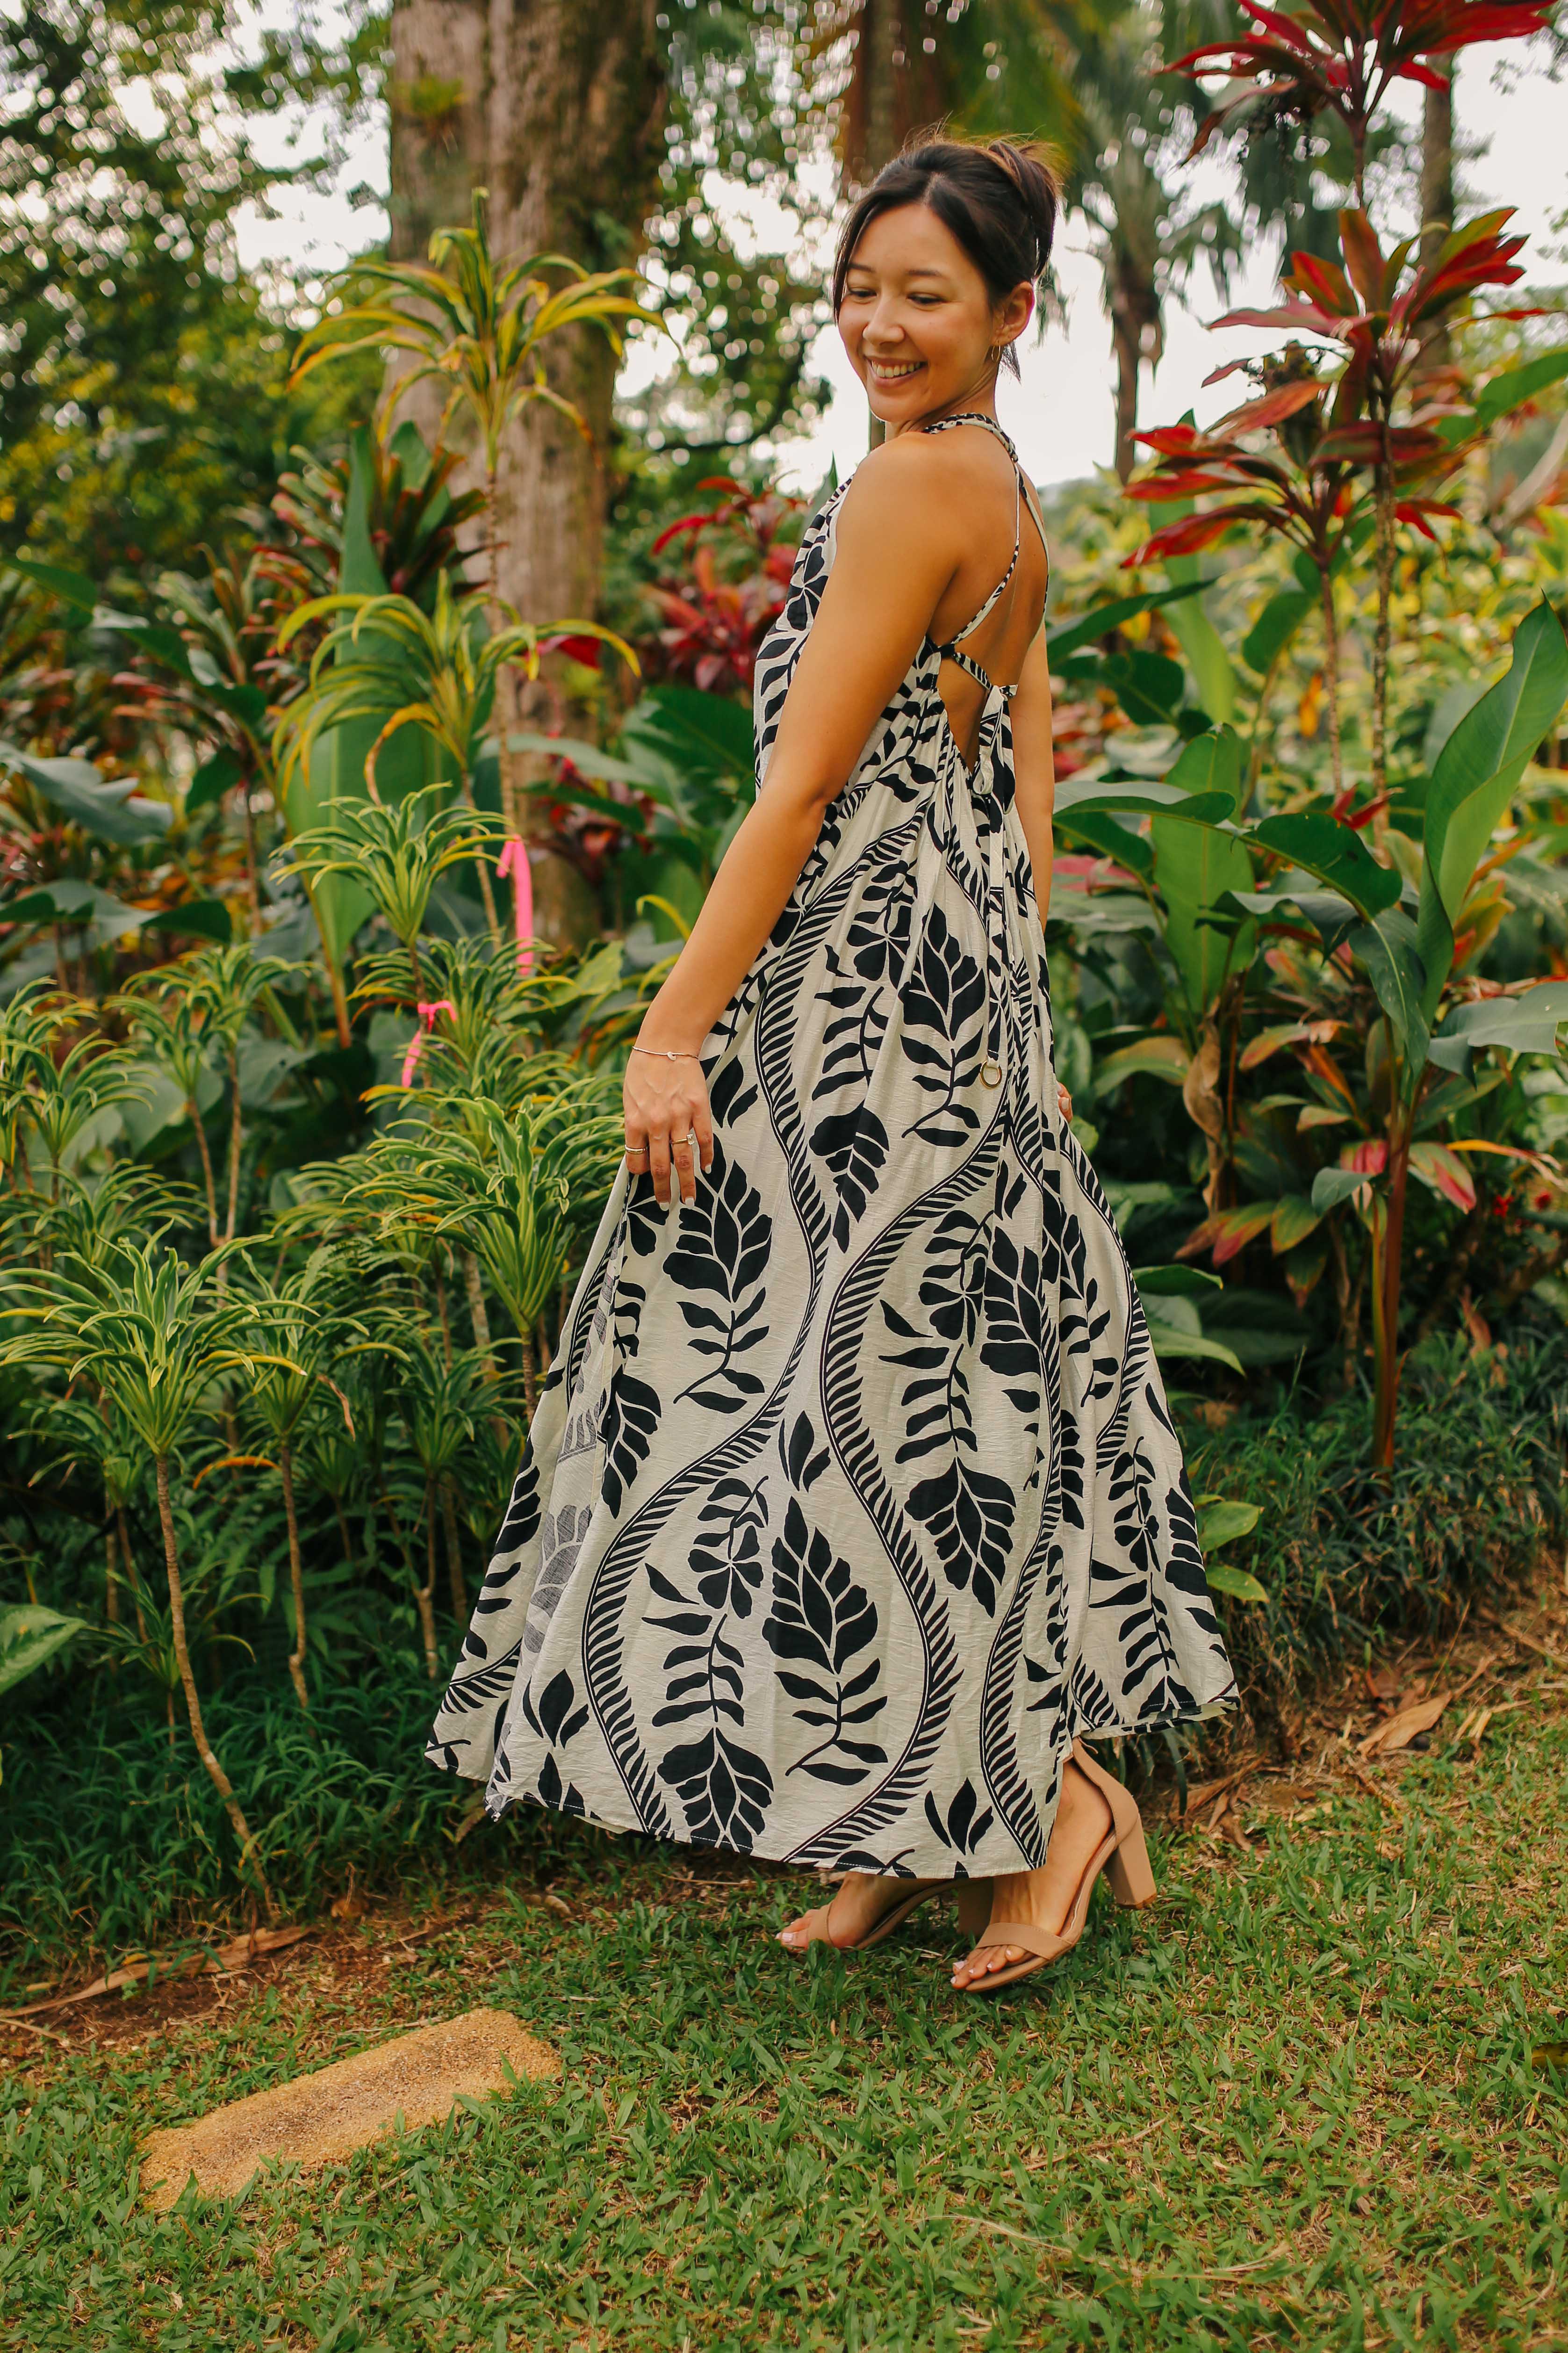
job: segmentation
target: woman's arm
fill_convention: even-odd
[[[1043,630],[1031,644],[1021,671],[1019,688],[1011,708],[1016,806],[1029,851],[1037,903],[1042,926],[1048,915],[1054,853],[1053,818],[1055,787],[1049,662]]]
[[[962,558],[961,531],[938,491],[942,458],[924,439],[900,437],[864,459],[837,514],[835,557],[810,633],[796,664],[771,754],[765,785],[731,841],[689,938],[642,1021],[638,1043],[647,1048],[694,1056],[776,924],[820,832],[826,807],[851,776],[882,713],[908,670]],[[711,1163],[711,1126],[701,1071],[696,1060],[662,1060],[643,1054],[630,1060],[625,1092],[628,1150],[647,1143],[658,1198],[668,1204],[672,1136],[684,1199],[695,1198],[695,1181],[683,1139],[694,1129],[704,1169]]]

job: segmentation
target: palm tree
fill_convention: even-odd
[[[268,1365],[303,1369],[256,1345],[265,1324],[257,1299],[223,1298],[216,1291],[217,1264],[212,1257],[193,1269],[159,1242],[120,1240],[96,1261],[74,1251],[61,1253],[53,1268],[17,1282],[7,1320],[16,1327],[0,1340],[0,1363],[57,1366],[70,1384],[84,1378],[120,1413],[153,1461],[164,1555],[173,1644],[193,1741],[229,1818],[239,1845],[239,1869],[250,1871],[270,1918],[276,1908],[250,1826],[206,1730],[190,1654],[172,1485],[180,1451],[215,1387]]]
[[[1207,259],[1223,299],[1231,266],[1242,252],[1240,226],[1224,203],[1194,204],[1175,175],[1171,84],[1154,79],[1160,64],[1159,26],[1144,7],[1133,7],[1089,33],[1075,59],[1075,86],[1081,111],[1081,143],[1064,194],[1089,223],[1111,327],[1117,379],[1114,462],[1120,480],[1127,481],[1134,465],[1140,371],[1156,365],[1163,353],[1165,302],[1182,292],[1200,261]]]

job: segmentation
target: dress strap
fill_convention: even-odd
[[[1016,691],[1016,684],[998,686],[973,659],[962,650],[962,640],[973,633],[990,614],[1009,585],[1018,562],[1021,544],[1021,509],[1023,473],[1015,446],[995,419],[978,412],[963,412],[943,418],[920,429],[934,433],[960,424],[975,424],[993,433],[1007,449],[1015,470],[1016,501],[1014,550],[1005,572],[969,622],[947,641],[935,646],[939,655],[952,661],[990,692],[998,691],[1010,702]]]

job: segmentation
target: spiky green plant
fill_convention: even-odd
[[[473,429],[484,468],[488,586],[493,635],[500,635],[505,620],[500,595],[498,478],[506,435],[527,407],[542,401],[587,435],[582,412],[549,384],[542,348],[552,337],[574,327],[598,326],[620,353],[622,322],[660,322],[623,289],[635,278],[629,268],[593,273],[568,257],[551,252],[499,261],[490,249],[486,217],[489,191],[474,190],[470,227],[438,228],[430,240],[428,264],[358,262],[343,280],[371,287],[371,298],[324,311],[299,345],[292,380],[296,384],[324,362],[368,348],[408,353],[414,364],[389,385],[387,401],[392,407],[417,385],[434,378],[447,392],[437,438],[461,414]],[[509,834],[520,831],[510,751],[503,729],[500,746],[501,803]]]
[[[313,881],[331,874],[352,874],[363,885],[407,955],[416,999],[425,997],[426,987],[417,944],[435,885],[441,874],[500,839],[500,828],[483,815],[470,810],[443,810],[437,806],[450,787],[434,784],[412,793],[397,803],[342,801],[329,822],[298,835],[289,846],[289,862]]]
[[[192,1268],[158,1243],[117,1240],[98,1261],[71,1251],[17,1283],[0,1332],[0,1362],[58,1368],[69,1385],[85,1379],[121,1415],[153,1461],[164,1554],[173,1643],[194,1743],[230,1819],[240,1850],[240,1868],[250,1870],[270,1916],[272,1896],[254,1837],[229,1778],[207,1735],[191,1660],[172,1494],[172,1472],[213,1390],[235,1377],[252,1378],[264,1365],[300,1370],[290,1359],[257,1344],[265,1330],[265,1314],[258,1300],[217,1295],[217,1263],[211,1258]]]

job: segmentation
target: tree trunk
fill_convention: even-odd
[[[1129,480],[1136,462],[1136,448],[1132,438],[1136,428],[1138,396],[1138,375],[1141,358],[1140,336],[1136,322],[1119,307],[1113,310],[1111,321],[1117,375],[1114,467],[1122,484]]]
[[[394,0],[391,33],[391,249],[394,259],[425,260],[433,230],[468,223],[474,187],[489,190],[489,231],[497,258],[557,250],[595,270],[635,262],[657,195],[666,92],[664,43],[655,0]],[[542,349],[551,384],[578,406],[592,439],[538,402],[513,426],[500,477],[499,593],[531,622],[595,616],[599,589],[616,356],[602,331],[588,326],[552,339]],[[534,853],[535,931],[552,943],[582,938],[596,916],[591,891],[566,859]],[[503,724],[534,725],[562,697],[549,680],[510,697]],[[439,393],[427,384],[407,404],[428,434],[440,409]],[[525,796],[524,833],[542,830],[528,820],[537,804]]]
[[[433,1682],[438,1678],[438,1663],[434,1611],[434,1597],[437,1577],[436,1494],[434,1479],[426,1478],[424,1516],[426,1549],[426,1578],[424,1586],[416,1588],[415,1596],[424,1642],[427,1676]]]
[[[276,1917],[276,1909],[261,1862],[255,1851],[255,1840],[229,1780],[206,1735],[190,1658],[184,1613],[183,1588],[172,1510],[168,1458],[162,1454],[155,1458],[156,1484],[170,1599],[172,1636],[192,1734],[199,1756],[224,1804],[239,1843],[241,1870],[247,1862],[258,1881],[268,1919]]]
[[[1424,94],[1421,157],[1420,198],[1421,219],[1420,260],[1424,268],[1431,262],[1451,227],[1455,216],[1453,64],[1451,60],[1443,90],[1427,88]],[[1449,364],[1453,353],[1447,326],[1438,322],[1422,332],[1418,373],[1426,374]],[[1437,60],[1428,59],[1433,70],[1441,75],[1445,69]]]
[[[311,1711],[302,1666],[307,1646],[307,1626],[302,1578],[302,1566],[293,1481],[291,1450],[286,1441],[279,1445],[279,1460],[285,1509],[290,1571],[291,1591],[295,1615],[295,1641],[287,1664],[301,1708],[308,1717]]]
[[[840,183],[846,195],[869,185],[915,132],[949,111],[952,95],[938,47],[925,46],[934,30],[918,0],[856,0],[850,79],[842,100]]]

